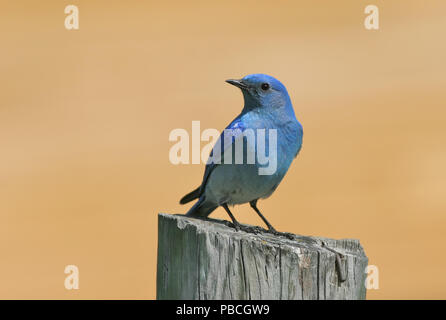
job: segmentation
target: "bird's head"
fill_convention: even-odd
[[[244,97],[246,109],[262,108],[269,109],[276,109],[292,105],[287,91],[284,85],[278,80],[271,76],[263,74],[250,74],[239,80],[233,79],[225,80],[229,83],[241,89]]]

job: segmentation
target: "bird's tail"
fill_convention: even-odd
[[[200,195],[200,188],[202,187],[198,187],[198,188],[187,194],[181,198],[180,203],[181,204],[185,204],[193,200],[198,198]]]
[[[218,207],[218,205],[212,204],[204,200],[204,197],[201,197],[191,208],[186,214],[187,216],[196,217],[207,217],[213,211]]]

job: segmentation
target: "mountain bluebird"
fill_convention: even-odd
[[[190,217],[206,217],[219,206],[223,207],[230,217],[237,231],[242,228],[231,212],[228,206],[238,204],[248,203],[266,224],[272,233],[278,233],[261,213],[257,207],[257,199],[269,197],[275,190],[285,175],[291,163],[300,151],[302,144],[303,130],[301,125],[296,118],[290,98],[284,85],[273,77],[263,74],[251,74],[239,80],[225,80],[229,83],[241,89],[244,99],[244,107],[242,111],[226,128],[213,148],[206,166],[202,183],[199,187],[182,198],[179,203],[184,204],[198,198],[198,200],[186,214]],[[237,141],[242,141],[242,154],[233,153],[234,146],[237,150]],[[265,162],[266,152],[269,159],[268,167]],[[251,162],[246,160],[252,155]],[[253,131],[255,140],[251,139]]]

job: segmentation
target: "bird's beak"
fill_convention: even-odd
[[[243,89],[247,89],[248,87],[248,85],[240,79],[241,80],[233,79],[229,79],[225,81],[230,84],[240,88]]]

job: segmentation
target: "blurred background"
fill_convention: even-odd
[[[0,33],[2,41],[0,56],[0,298],[118,299],[155,299],[157,234],[157,212],[183,213],[190,207],[178,205],[179,198],[200,184],[205,165],[174,165],[169,162],[169,132],[177,127],[190,131],[192,120],[201,120],[201,128],[223,129],[241,110],[243,103],[240,91],[224,82],[226,78],[240,78],[249,73],[268,73],[280,79],[287,87],[304,130],[303,149],[274,195],[258,205],[276,229],[306,235],[360,239],[371,264],[379,267],[379,290],[368,290],[368,299],[446,298],[446,259],[443,255],[446,237],[446,125],[445,1],[383,1],[337,0],[313,1],[191,1],[53,1],[2,1],[0,5]],[[371,3],[380,9],[380,30],[371,31],[364,29],[364,8]],[[80,267],[80,290],[66,290],[64,268],[70,264]],[[64,7],[70,4],[79,6],[79,30],[66,31]],[[233,211],[241,222],[263,225],[249,206],[238,206]],[[227,219],[225,211],[219,208],[212,217]]]

